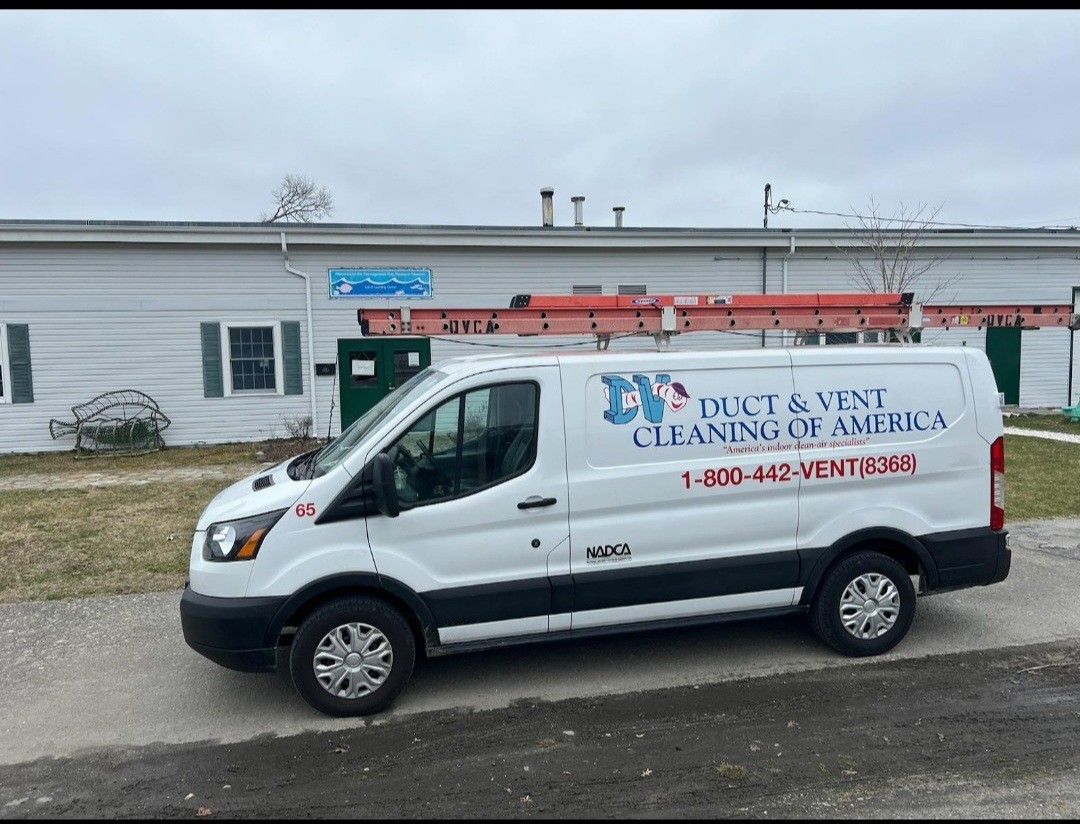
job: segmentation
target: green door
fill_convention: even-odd
[[[999,393],[1004,393],[1005,405],[1018,405],[1020,392],[1021,340],[1021,327],[988,327],[986,337],[986,354],[991,364]]]
[[[426,338],[398,337],[338,339],[338,352],[341,423],[343,429],[361,416],[392,390],[430,364],[430,341]]]

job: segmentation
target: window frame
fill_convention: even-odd
[[[463,430],[464,408],[461,399],[469,393],[509,385],[532,385],[535,390],[535,399],[533,412],[534,430],[532,437],[530,459],[527,465],[514,473],[491,481],[462,493],[448,495],[419,502],[399,502],[400,509],[404,511],[422,508],[430,505],[460,500],[495,487],[526,474],[536,465],[539,444],[541,387],[538,381],[530,379],[508,379],[466,388],[423,408],[400,429],[392,435],[389,443],[384,447],[379,449],[375,454],[385,454],[410,432],[414,426],[446,404],[456,400],[458,404],[458,432]],[[455,471],[460,476],[462,455],[461,450],[462,442],[459,438],[455,461]],[[364,475],[370,476],[370,462]]]
[[[222,321],[220,325],[221,331],[223,390],[224,397],[275,396],[284,396],[283,338],[280,321]],[[272,332],[275,364],[274,372],[275,382],[275,389],[237,390],[233,389],[233,367],[231,353],[231,330],[241,328],[270,328]]]
[[[4,322],[0,322],[0,404],[6,404],[12,402],[11,398],[12,394],[11,389],[11,372],[8,354],[7,335],[7,324]]]

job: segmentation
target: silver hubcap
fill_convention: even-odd
[[[327,633],[317,647],[313,661],[316,678],[327,692],[337,697],[351,699],[362,697],[370,694],[382,686],[393,667],[393,652],[391,644],[384,634],[373,626],[361,623],[348,623],[340,626]]]
[[[860,576],[849,583],[842,593],[839,610],[841,621],[848,632],[858,639],[871,639],[879,637],[889,631],[895,624],[900,612],[900,593],[892,581],[884,575],[873,573],[868,573]]]

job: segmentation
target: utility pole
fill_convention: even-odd
[[[766,183],[764,190],[764,211],[763,228],[768,229],[768,220],[770,212],[774,214],[780,210],[789,207],[789,199],[781,199],[775,207],[772,204],[772,188],[770,183]],[[767,255],[768,249],[767,245],[763,244],[761,294],[767,294]],[[766,335],[764,330],[762,330],[761,337],[761,346],[765,348],[766,342]]]
[[[768,229],[768,220],[771,203],[771,183],[766,183],[764,190],[764,213],[763,228]],[[763,242],[762,261],[761,286],[761,291],[763,295],[767,293],[767,259],[768,247]],[[761,335],[761,347],[765,349],[766,343],[766,332],[762,328]]]
[[[764,191],[764,213],[763,228],[768,228],[768,218],[770,213],[774,214],[781,210],[788,208],[790,203],[788,199],[780,199],[775,207],[772,205],[771,184],[766,183]]]

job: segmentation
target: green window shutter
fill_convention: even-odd
[[[30,403],[34,402],[29,333],[28,324],[9,324],[7,328],[8,346],[8,354],[11,373],[10,377],[11,395],[12,403]]]
[[[223,387],[221,341],[220,323],[201,323],[201,330],[203,379],[204,387],[204,397],[223,397],[224,393]]]
[[[290,395],[303,394],[302,363],[300,333],[300,322],[282,322],[282,342],[284,385],[284,395]]]

